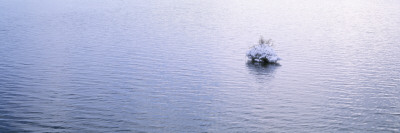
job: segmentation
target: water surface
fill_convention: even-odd
[[[395,0],[371,1],[348,0],[330,1],[307,0],[301,2],[292,0],[270,1],[253,0],[249,1],[196,1],[172,0],[168,1],[88,0],[84,1],[72,0],[59,1],[47,0],[0,0],[0,65],[0,132],[400,132],[400,28],[400,2]],[[283,60],[277,65],[264,65],[249,63],[245,56],[246,51],[257,42],[260,35],[275,40],[274,49]]]

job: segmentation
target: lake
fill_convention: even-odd
[[[211,0],[171,0],[167,1],[145,0],[59,0],[0,0],[0,132],[265,132],[400,132],[400,1],[392,0],[371,0],[367,1],[355,0],[306,0],[302,1],[288,0],[270,1],[256,0],[245,1]],[[278,64],[263,65],[249,62],[245,55],[249,48],[257,43],[260,36],[274,41],[273,48],[282,59]]]

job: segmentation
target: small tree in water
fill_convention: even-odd
[[[272,48],[273,43],[271,39],[267,40],[267,41],[261,36],[259,41],[259,45],[255,45],[247,52],[246,56],[253,61],[258,62],[271,63],[275,63],[280,59]]]

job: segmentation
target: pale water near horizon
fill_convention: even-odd
[[[198,1],[172,0],[168,1],[90,0],[65,0],[61,1],[47,0],[0,0],[0,132],[400,132],[400,1],[392,0],[372,0],[368,1],[354,0],[324,1],[313,0],[297,1],[291,0],[269,1],[254,0],[248,1]],[[260,35],[275,40],[274,49],[283,60],[274,65],[260,65],[248,63],[245,54],[252,45],[257,43]]]

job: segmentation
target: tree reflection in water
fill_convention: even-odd
[[[256,78],[257,82],[263,82],[268,81],[274,78],[275,72],[275,70],[279,68],[281,65],[278,63],[264,63],[260,62],[248,61],[246,64],[246,65],[249,70],[249,74],[254,75]]]

